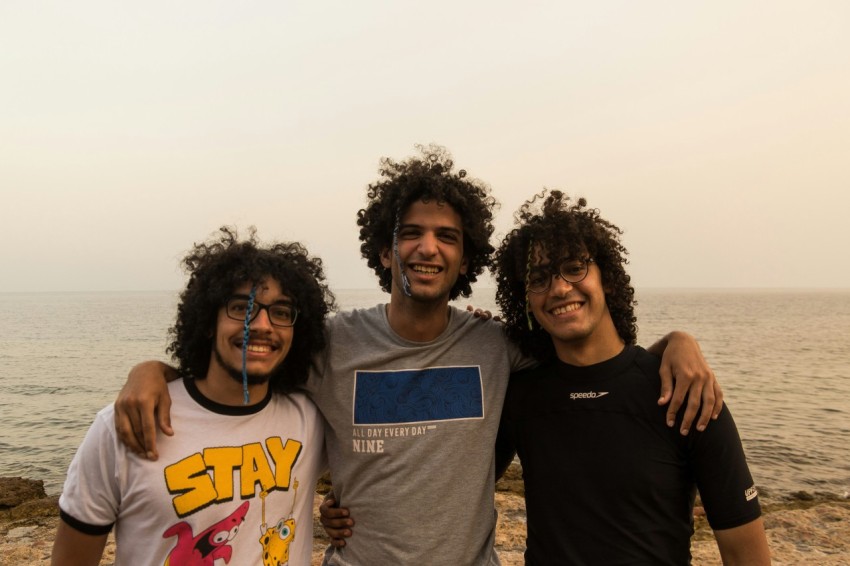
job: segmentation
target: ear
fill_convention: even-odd
[[[390,269],[392,265],[393,255],[391,248],[386,247],[381,250],[380,256],[380,261],[384,268]]]
[[[606,277],[604,273],[600,270],[600,274],[599,275],[601,282],[602,289],[606,297],[606,303],[608,297],[612,295],[614,291],[614,286],[610,280]]]
[[[462,259],[460,267],[459,274],[464,275],[466,275],[468,268],[469,263],[467,257],[464,255]]]

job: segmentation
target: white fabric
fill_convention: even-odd
[[[159,459],[153,463],[129,452],[115,435],[112,405],[100,411],[72,462],[59,503],[62,512],[80,523],[79,527],[115,524],[117,564],[149,565],[211,564],[218,558],[235,565],[262,564],[266,550],[280,560],[288,549],[289,565],[310,565],[314,491],[317,479],[325,467],[322,423],[314,404],[302,394],[274,395],[256,407],[224,407],[203,398],[192,383],[179,380],[168,384],[172,402],[171,421],[176,434],[171,438],[160,434],[157,439]],[[288,542],[280,538],[278,525],[295,534]]]

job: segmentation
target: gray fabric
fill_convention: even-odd
[[[410,342],[397,336],[389,327],[384,304],[338,315],[328,322],[329,346],[315,365],[308,386],[326,421],[326,441],[334,490],[342,506],[348,507],[356,523],[354,533],[342,550],[329,548],[324,563],[333,565],[422,564],[472,565],[500,564],[493,546],[496,517],[494,505],[494,446],[509,372],[529,365],[504,336],[500,324],[473,318],[469,313],[450,307],[450,324],[438,339],[425,343]],[[476,390],[480,392],[479,403],[469,403]],[[479,415],[470,414],[478,404]],[[424,370],[410,375],[405,370]]]

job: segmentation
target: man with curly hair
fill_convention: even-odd
[[[441,147],[424,148],[422,157],[400,162],[383,159],[380,181],[369,186],[367,207],[358,212],[362,253],[390,298],[390,303],[338,315],[329,326],[329,347],[311,378],[313,396],[327,421],[327,440],[335,496],[357,521],[355,534],[343,542],[344,534],[323,505],[324,521],[337,545],[326,553],[326,564],[496,564],[494,492],[495,472],[493,450],[508,374],[530,364],[506,338],[500,324],[479,322],[470,313],[449,306],[452,299],[471,294],[471,286],[489,263],[491,253],[492,213],[495,203],[486,185],[454,167],[450,157]],[[423,528],[423,509],[430,514]]]
[[[326,442],[335,498],[323,506],[323,523],[334,541],[324,557],[328,565],[433,564],[487,565],[500,563],[494,549],[496,516],[493,498],[495,478],[494,446],[509,372],[531,365],[507,339],[499,323],[477,320],[472,314],[450,306],[451,299],[470,296],[472,285],[488,265],[491,253],[492,215],[496,203],[485,184],[457,170],[445,148],[421,147],[421,155],[402,161],[382,159],[380,180],[368,186],[368,205],[358,213],[362,254],[390,297],[389,303],[338,314],[327,322],[327,349],[315,358],[307,389],[326,420]],[[670,387],[663,397],[679,402],[691,386],[706,396],[700,427],[711,417],[715,398],[721,397],[692,337],[672,337],[668,363],[679,370],[675,394]],[[162,370],[139,366],[130,380],[145,383],[145,394],[131,386],[118,401],[130,414],[118,430],[128,430],[127,421],[146,422],[140,440],[124,433],[137,450],[152,449],[153,407],[160,404],[149,376]],[[167,419],[160,410],[157,422],[167,428]],[[689,408],[694,419],[700,399]],[[423,524],[423,510],[432,512]],[[355,518],[357,534],[351,537]]]
[[[506,236],[494,259],[497,272],[497,300],[505,319],[507,332],[524,353],[542,362],[540,366],[513,375],[507,391],[497,452],[500,470],[512,460],[516,448],[523,468],[527,514],[526,564],[689,564],[695,494],[697,487],[725,564],[769,565],[770,561],[757,494],[732,417],[725,406],[714,424],[704,431],[691,431],[684,437],[667,427],[665,410],[657,405],[660,360],[637,345],[634,291],[625,268],[627,251],[620,241],[621,230],[588,207],[584,199],[573,201],[557,190],[526,202],[517,215],[519,226]]]
[[[322,421],[314,404],[299,390],[306,381],[311,360],[325,345],[324,322],[335,301],[325,284],[320,260],[311,258],[299,243],[259,245],[253,232],[247,240],[239,241],[235,231],[223,227],[219,239],[196,245],[183,261],[190,277],[179,303],[168,350],[177,362],[180,379],[170,382],[171,418],[181,435],[158,437],[159,460],[153,461],[135,455],[115,437],[112,405],[100,411],[71,464],[59,503],[61,519],[54,545],[52,565],[98,565],[109,531],[115,526],[117,561],[123,564],[211,564],[218,559],[237,564],[259,564],[270,554],[291,557],[292,563],[309,564],[312,550],[313,487],[326,466]]]

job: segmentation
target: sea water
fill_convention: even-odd
[[[647,346],[670,330],[682,329],[695,335],[723,387],[725,397],[738,426],[753,475],[763,492],[779,495],[796,491],[829,492],[845,498],[850,490],[850,291],[706,290],[647,290],[638,290],[639,343]],[[0,293],[0,476],[20,476],[44,480],[49,495],[59,493],[68,464],[98,409],[113,401],[133,364],[146,359],[166,359],[167,331],[173,321],[177,297],[176,292],[119,292],[111,293]],[[388,300],[387,295],[375,290],[343,290],[335,292],[341,308],[367,307]],[[492,289],[478,289],[470,300],[457,301],[459,308],[470,304],[496,311]]]

